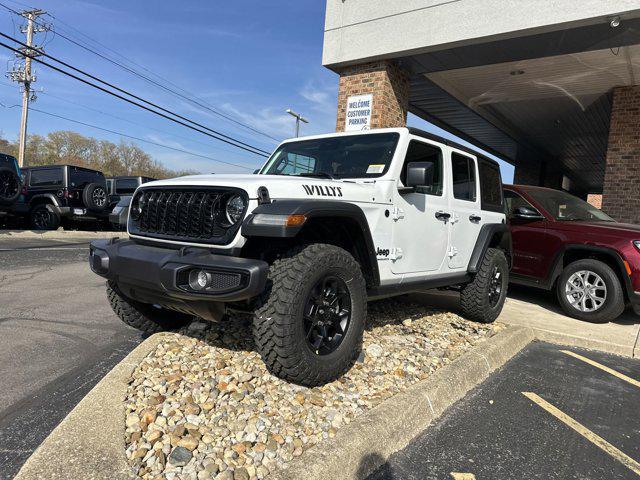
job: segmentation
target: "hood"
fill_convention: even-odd
[[[568,221],[566,222],[555,222],[555,225],[560,227],[560,229],[565,230],[576,231],[588,233],[595,233],[623,238],[633,240],[640,240],[640,225],[613,222],[583,221]]]
[[[257,198],[257,190],[263,186],[267,188],[271,199],[313,198],[332,199],[341,199],[357,201],[373,201],[375,197],[375,181],[336,180],[294,176],[245,174],[213,174],[209,175],[198,175],[181,177],[145,183],[142,188],[161,186],[177,186],[181,187],[200,186],[215,186],[240,188],[246,191],[251,199]]]

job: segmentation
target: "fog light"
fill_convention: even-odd
[[[90,252],[90,266],[92,270],[96,273],[100,275],[104,275],[108,273],[109,269],[109,258],[106,252],[91,249]]]
[[[209,286],[211,282],[211,274],[205,271],[201,270],[192,270],[189,274],[189,286],[194,290],[203,290]]]

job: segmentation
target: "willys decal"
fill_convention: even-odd
[[[341,188],[342,187],[336,186],[306,185],[302,185],[307,195],[313,195],[331,197],[342,197],[343,195]]]

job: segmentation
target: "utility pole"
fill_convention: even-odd
[[[291,115],[295,118],[296,118],[295,137],[297,138],[299,136],[300,126],[300,122],[301,122],[308,124],[310,122],[299,114],[295,112],[288,108],[285,112]]]
[[[27,25],[21,28],[21,32],[26,34],[26,42],[27,47],[20,48],[24,61],[24,65],[14,65],[13,69],[6,74],[12,80],[22,84],[22,111],[19,140],[19,148],[18,163],[21,168],[24,164],[24,159],[26,147],[27,129],[28,111],[30,102],[36,99],[35,93],[31,89],[31,84],[36,81],[36,77],[32,73],[31,65],[32,63],[32,57],[40,55],[41,48],[33,45],[33,34],[47,31],[49,27],[44,25],[33,23],[37,18],[47,12],[37,9],[20,12],[27,21]]]

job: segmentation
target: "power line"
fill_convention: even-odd
[[[210,148],[211,145],[201,141],[183,136],[174,133],[159,129],[137,122],[131,120],[127,118],[109,113],[83,104],[79,102],[72,101],[67,98],[44,91],[40,91],[38,95],[44,95],[79,107],[91,111],[122,121],[126,122],[130,124],[177,138],[191,142],[194,142]],[[0,85],[13,87],[13,85],[2,82],[0,82]]]
[[[260,156],[267,157],[269,152],[245,143],[196,122],[157,105],[101,79],[52,56],[34,49],[43,56],[51,59],[56,62],[127,95],[154,107],[162,111],[157,111],[89,81],[44,61],[34,55],[27,55],[33,60],[52,69],[111,95],[141,108],[169,120],[233,146]],[[19,50],[0,41],[1,46],[17,53],[24,54]],[[20,41],[0,32],[0,36],[7,38],[13,42],[23,45]],[[184,122],[168,116],[172,115],[193,125]],[[212,134],[201,129],[207,130],[214,133]],[[201,128],[195,128],[194,125]],[[161,112],[169,113],[168,115]]]
[[[156,104],[116,86],[93,75],[87,72],[77,68],[55,57],[44,52],[41,49],[30,47],[36,54],[30,55],[32,59],[51,67],[51,66],[35,58],[38,54],[44,56],[62,65],[118,91],[176,117],[189,122],[233,142],[263,153],[268,154],[270,153],[217,131],[196,122],[176,113],[166,109]],[[19,44],[26,48],[27,45],[16,39],[4,33],[0,32],[0,36]]]
[[[166,145],[156,142],[109,129],[69,118],[67,117],[38,109],[32,107],[31,110],[39,113],[67,121],[113,134],[150,144],[182,153],[210,160],[219,163],[247,170],[254,170],[250,167],[221,160],[194,152]]]
[[[139,72],[80,43],[57,31],[54,34],[81,48],[94,54],[99,57],[152,84],[160,88],[211,112],[225,119],[256,133],[278,142],[279,140],[268,134],[237,120],[232,117],[217,110],[210,105],[202,104],[202,100],[181,87],[158,75],[150,71],[142,65],[137,64],[131,60],[97,41],[57,18],[51,14],[46,13],[52,18],[74,30],[86,38],[106,49],[114,53],[128,62],[141,68],[165,82],[192,96],[184,95]],[[17,15],[21,14],[17,11],[0,2],[1,6]]]

